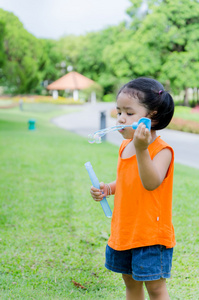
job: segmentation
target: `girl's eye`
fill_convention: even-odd
[[[132,116],[134,114],[132,113],[127,113],[127,115]]]
[[[120,116],[122,114],[119,112],[117,112],[117,115]]]

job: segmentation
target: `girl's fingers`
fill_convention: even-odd
[[[102,195],[102,191],[99,190],[95,192],[95,191],[90,190],[91,195],[95,197],[98,197]]]
[[[90,191],[92,195],[99,196],[103,193],[100,191],[95,192],[91,190],[92,191]]]
[[[141,127],[141,134],[145,135],[147,129],[145,125],[143,124]]]
[[[90,193],[92,197],[95,201],[101,201],[107,194],[107,187],[104,182],[100,182],[100,189],[96,188],[93,186],[91,186],[90,191]]]
[[[136,136],[141,138],[144,137],[148,137],[150,134],[149,130],[147,129],[145,125],[141,123],[138,127],[136,131],[137,131],[136,134],[137,132]]]
[[[134,144],[137,149],[147,149],[148,145],[149,145],[151,140],[151,136],[150,132],[146,127],[145,125],[141,123],[138,127],[135,132],[134,139]]]
[[[102,200],[104,196],[101,190],[98,189],[92,186],[90,190],[91,195],[94,200],[97,201],[101,201]]]
[[[95,201],[101,201],[102,200],[104,196],[100,195],[102,196],[92,196]]]
[[[142,138],[144,135],[145,137],[145,133],[146,127],[144,124],[140,124],[136,130],[135,135],[137,136],[135,137]]]
[[[145,133],[147,140],[150,136],[150,133],[148,129],[146,127],[145,132]]]
[[[101,191],[99,189],[92,186],[91,185],[91,189],[89,189],[93,192],[96,192]]]

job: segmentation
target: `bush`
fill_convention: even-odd
[[[187,132],[198,134],[199,134],[199,122],[188,120],[186,120],[179,118],[174,117],[171,122],[168,126],[167,128],[171,129],[176,130]]]
[[[103,101],[106,102],[114,102],[116,98],[115,95],[116,94],[107,94],[103,96]]]

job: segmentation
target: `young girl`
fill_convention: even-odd
[[[121,273],[126,286],[126,299],[144,300],[144,294],[143,283],[145,283],[150,299],[166,300],[170,299],[166,287],[166,278],[170,277],[173,249],[175,245],[175,237],[172,222],[172,193],[174,162],[174,156],[173,149],[156,134],[156,130],[164,129],[169,123],[174,113],[174,104],[171,96],[158,81],[147,78],[138,78],[124,85],[120,90],[117,96],[117,125],[131,125],[142,117],[147,117],[151,119],[151,132],[141,123],[135,131],[130,126],[119,131],[125,139],[120,146],[116,181],[106,184],[100,182],[100,190],[92,187],[90,191],[94,201],[101,201],[105,195],[115,194],[113,215],[111,226],[111,233],[106,250],[106,268],[115,272]]]

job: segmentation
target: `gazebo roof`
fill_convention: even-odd
[[[73,72],[70,72],[59,79],[48,85],[47,88],[49,90],[67,90],[65,89],[74,90],[78,90],[85,89],[89,87],[93,84],[94,84],[94,81],[76,72],[72,71]]]

